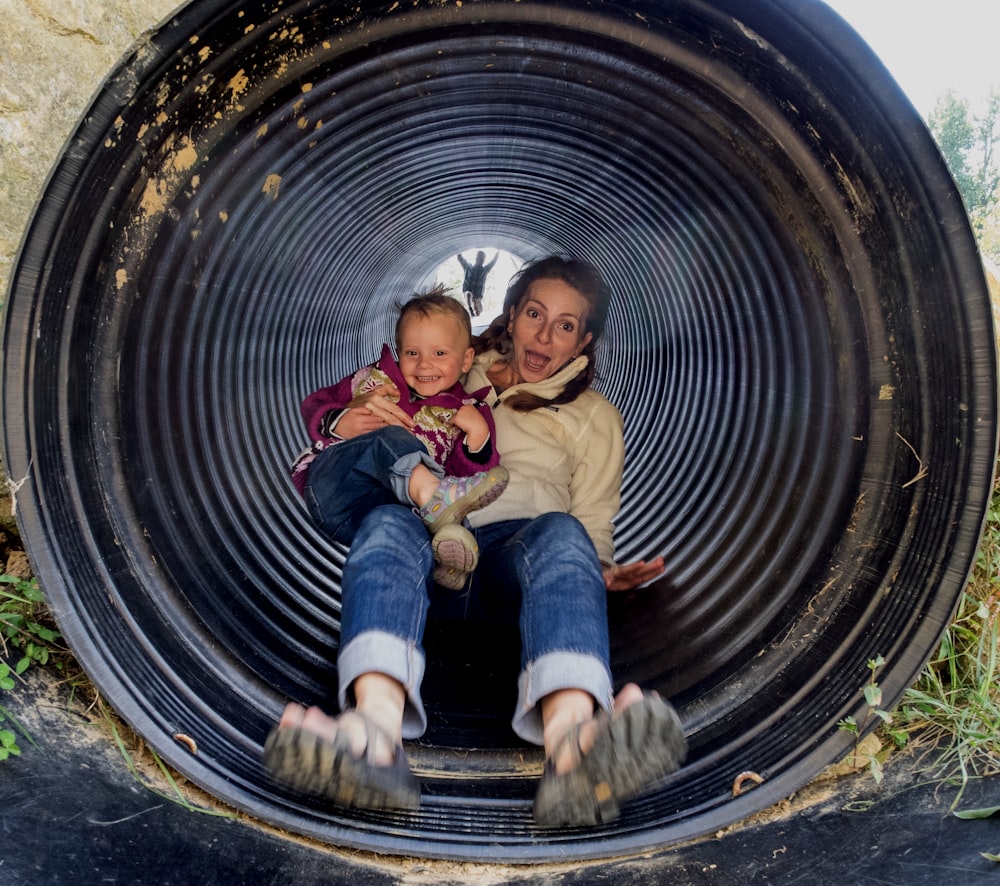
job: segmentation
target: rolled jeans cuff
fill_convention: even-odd
[[[394,635],[381,631],[367,631],[357,636],[341,649],[338,658],[339,687],[338,700],[342,711],[354,706],[350,689],[357,678],[368,673],[382,673],[396,680],[403,686],[406,694],[402,728],[403,739],[419,738],[427,728],[427,716],[419,693],[425,669],[425,658],[421,650],[414,644]]]
[[[444,469],[426,452],[411,452],[400,457],[391,467],[388,479],[391,490],[398,501],[415,507],[417,506],[409,494],[409,482],[413,469],[419,464],[423,464],[437,477],[441,479],[444,475]]]
[[[529,662],[519,676],[517,708],[512,724],[513,731],[522,739],[536,745],[543,745],[543,726],[539,701],[553,692],[564,689],[577,689],[590,693],[600,707],[610,712],[613,705],[613,691],[610,672],[605,662],[590,654],[561,651],[544,654],[534,662]]]

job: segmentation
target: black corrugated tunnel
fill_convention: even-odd
[[[101,691],[171,765],[233,806],[331,844],[428,857],[532,862],[640,852],[715,830],[792,793],[850,748],[840,718],[863,715],[869,659],[885,657],[878,679],[890,705],[916,676],[951,617],[974,556],[991,484],[996,440],[996,376],[989,296],[962,203],[922,122],[869,49],[827,6],[804,0],[560,0],[350,3],[195,0],[139,43],[104,83],[51,173],[15,267],[4,332],[5,450],[23,536],[67,639]],[[371,359],[391,336],[393,305],[460,250],[486,244],[528,258],[557,251],[587,257],[606,269],[615,297],[600,361],[600,386],[626,417],[628,460],[617,540],[621,560],[664,554],[667,574],[648,589],[611,598],[615,674],[676,699],[691,743],[689,765],[628,806],[618,823],[593,829],[538,832],[529,808],[542,758],[508,730],[514,678],[503,642],[433,631],[426,691],[433,725],[410,752],[424,784],[419,813],[344,812],[294,795],[269,781],[261,768],[261,744],[286,699],[327,702],[334,686],[342,551],[321,539],[291,487],[287,468],[305,442],[297,407],[305,394]],[[733,781],[748,770],[764,783],[734,798]]]

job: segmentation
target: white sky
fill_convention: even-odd
[[[969,101],[974,112],[980,108],[991,86],[1000,87],[1000,0],[824,0],[849,23],[875,52],[922,116],[927,117],[941,95],[949,89]]]

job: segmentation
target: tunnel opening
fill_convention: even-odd
[[[706,834],[789,795],[850,747],[837,721],[861,710],[867,659],[882,654],[885,704],[899,697],[931,652],[958,599],[978,541],[996,453],[996,374],[988,293],[962,203],[923,124],[862,41],[820,2],[673,2],[390,4],[290,3],[268,12],[253,4],[195,0],[153,33],[108,78],[59,160],[23,241],[5,314],[4,415],[8,471],[28,479],[17,500],[23,536],[64,635],[105,696],[171,765],[227,802],[275,824],[339,845],[419,856],[527,861],[614,856]],[[627,807],[617,825],[543,834],[532,825],[529,805],[541,759],[509,734],[510,642],[431,633],[427,692],[432,728],[412,753],[425,793],[419,813],[344,812],[287,793],[262,773],[260,746],[287,698],[328,704],[335,690],[342,549],[319,536],[292,489],[287,469],[304,442],[297,407],[306,394],[369,361],[392,333],[394,304],[474,243],[526,260],[555,251],[583,256],[604,268],[615,297],[598,361],[598,386],[624,413],[628,459],[616,540],[619,560],[663,554],[668,570],[648,588],[610,598],[614,678],[655,688],[678,703],[692,750],[688,766]],[[734,799],[732,779],[749,768],[765,782]],[[171,738],[178,731],[197,740],[196,757]]]
[[[525,263],[524,259],[505,250],[490,246],[478,245],[463,249],[455,256],[450,257],[436,268],[433,275],[433,285],[442,285],[453,295],[469,307],[472,318],[473,331],[478,334],[488,326],[491,320],[501,313],[508,283]],[[461,256],[470,264],[475,264],[479,253],[483,255],[482,264],[489,269],[484,280],[482,303],[478,305],[471,304],[466,296],[465,280],[466,272],[457,256]]]

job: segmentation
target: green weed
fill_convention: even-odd
[[[852,734],[855,740],[854,761],[853,765],[858,766],[861,756],[858,740],[870,717],[874,716],[881,720],[883,725],[887,727],[892,725],[893,719],[890,713],[882,709],[882,691],[876,679],[877,672],[885,663],[883,656],[879,655],[867,662],[870,673],[869,678],[863,689],[866,706],[864,718],[860,724],[852,715],[843,719],[837,724],[840,729]],[[869,769],[876,783],[881,783],[883,776],[883,768],[881,760],[874,753],[864,754]]]
[[[43,665],[51,663],[59,670],[64,666],[60,657],[53,658],[54,653],[65,654],[68,650],[60,645],[61,635],[51,624],[44,598],[35,578],[26,579],[3,574],[0,578],[0,649],[5,659],[13,658],[12,649],[21,652],[12,672],[19,676],[33,663]]]
[[[51,666],[61,670],[69,653],[61,643],[61,635],[53,626],[42,594],[34,577],[28,579],[3,574],[0,578],[0,690],[8,691],[14,688],[17,680],[33,665]],[[21,753],[18,736],[34,745],[31,737],[5,706],[0,705],[0,723],[14,728],[0,728],[0,762]]]
[[[960,784],[956,805],[970,779],[1000,773],[1000,695],[998,645],[1000,638],[1000,486],[995,486],[974,568],[955,618],[944,633],[935,655],[925,667],[915,685],[906,692],[894,715],[900,730],[934,748],[930,769],[937,777]]]

